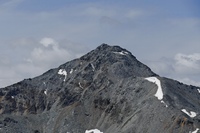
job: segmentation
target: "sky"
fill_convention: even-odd
[[[79,57],[94,49],[103,43],[111,45],[118,45],[130,51],[139,60],[150,67],[152,70],[161,76],[175,79],[187,84],[200,86],[200,7],[200,0],[169,0],[165,1],[157,0],[93,0],[7,0],[0,0],[0,87],[4,87],[12,84],[27,78],[32,78],[39,75],[52,68],[54,68],[71,60]]]

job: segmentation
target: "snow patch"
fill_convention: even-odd
[[[11,96],[12,99],[14,99],[14,96]]]
[[[64,75],[65,77],[63,81],[66,81],[67,73],[65,69],[60,69],[58,72],[59,75]]]
[[[86,130],[85,133],[104,133],[100,131],[101,130],[96,129],[92,129],[90,130]]]
[[[45,89],[44,94],[47,95],[47,90],[46,91]]]
[[[161,83],[160,80],[155,77],[149,77],[144,79],[149,80],[147,81],[151,82],[155,83],[158,87],[156,94],[154,96],[158,98],[158,100],[162,100],[163,98],[163,92],[161,87]]]
[[[129,54],[129,53],[125,51],[120,51],[122,52],[113,52],[113,53],[122,55],[126,55]]]
[[[187,112],[186,109],[184,109],[180,110],[192,118],[196,117],[197,114],[194,112],[193,111]]]
[[[73,73],[73,69],[71,69],[70,72],[71,75]]]
[[[196,128],[196,130],[192,132],[191,131],[188,133],[197,133],[199,130],[199,128]]]
[[[163,103],[167,109],[168,105],[162,100],[161,99],[161,103]]]
[[[200,89],[198,89],[197,90],[200,94]]]
[[[95,68],[93,64],[91,62],[91,65],[94,72],[95,70]]]

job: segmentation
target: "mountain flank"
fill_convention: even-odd
[[[174,80],[162,77],[151,71],[149,67],[138,61],[132,53],[118,46],[110,46],[106,44],[102,44],[94,50],[79,58],[73,60],[61,65],[57,68],[51,69],[39,76],[31,79],[26,79],[10,86],[0,89],[0,133],[198,133],[200,128],[200,87],[189,86]]]

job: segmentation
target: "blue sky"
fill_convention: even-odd
[[[118,45],[130,51],[141,61],[149,66],[155,72],[162,76],[173,78],[188,84],[200,85],[199,77],[200,71],[200,8],[199,10],[200,2],[197,0],[170,0],[166,1],[156,0],[152,1],[146,0],[96,0],[32,0],[0,0],[0,87],[6,86],[26,78],[33,77],[39,75],[52,67],[56,67],[72,59],[77,58],[95,48],[102,43],[107,43],[111,45]]]

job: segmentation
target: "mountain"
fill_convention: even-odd
[[[200,128],[200,88],[198,87],[185,85],[177,81],[162,77],[152,72],[150,68],[139,61],[128,51],[118,46],[110,46],[106,44],[102,44],[94,50],[79,58],[66,63],[54,69],[49,70],[40,76],[31,79],[27,79],[7,87],[0,89],[0,133],[198,133]]]

